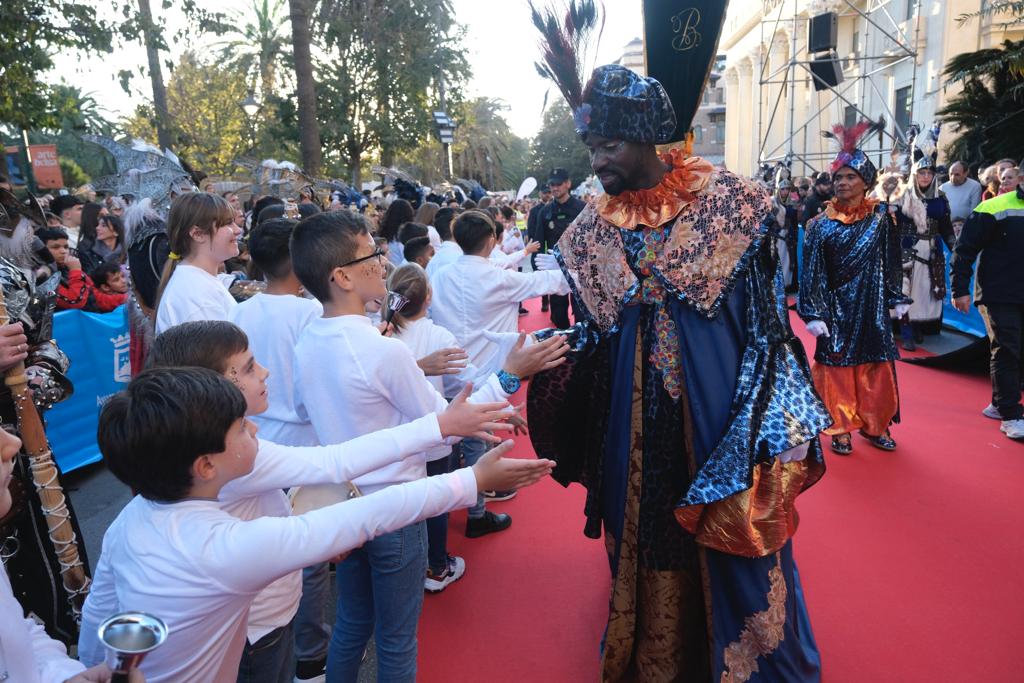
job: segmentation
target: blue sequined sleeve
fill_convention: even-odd
[[[806,322],[817,320],[824,321],[827,325],[831,325],[828,303],[828,283],[822,234],[818,221],[813,221],[805,230],[803,250],[803,269],[800,277],[797,310],[800,317]]]

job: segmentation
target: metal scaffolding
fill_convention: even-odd
[[[818,137],[820,130],[832,127],[828,113],[838,101],[854,109],[858,119],[876,119],[881,112],[888,124],[885,131],[878,136],[876,145],[867,146],[864,151],[871,156],[877,155],[879,168],[884,167],[895,144],[906,144],[906,135],[880,86],[880,81],[891,75],[896,67],[909,61],[914,65],[910,93],[917,94],[917,45],[922,22],[919,0],[913,0],[912,41],[905,26],[912,21],[900,22],[893,17],[889,7],[896,0],[863,0],[859,3],[843,0],[837,14],[839,18],[856,17],[863,19],[863,35],[864,55],[854,54],[839,58],[844,77],[843,82],[822,92],[828,92],[827,101],[812,97],[806,120],[797,125],[795,118],[797,82],[802,79],[810,89],[818,78],[810,69],[814,56],[808,52],[807,16],[800,16],[799,0],[781,4],[761,20],[761,44],[769,46],[760,56],[760,105],[758,112],[759,167],[770,166],[780,161],[790,163],[794,175],[806,175],[821,170],[835,154],[827,151],[809,152],[808,137]],[[780,30],[786,24],[790,31],[788,62],[770,71],[769,58]],[[779,143],[770,143],[769,137],[788,100],[789,112],[785,137]],[[873,92],[885,111],[864,111],[868,92]],[[792,4],[792,17],[784,16],[788,4]]]

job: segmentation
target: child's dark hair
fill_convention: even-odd
[[[361,215],[348,211],[333,211],[314,215],[299,222],[293,230],[290,247],[294,272],[305,289],[323,304],[330,300],[330,274],[341,265],[353,260],[362,242],[358,237],[369,234],[367,223]]]
[[[224,321],[205,320],[185,322],[169,328],[155,338],[147,356],[146,368],[175,367],[193,366],[207,368],[222,374],[227,371],[229,359],[236,354],[246,351],[249,347],[247,335],[238,327],[232,323]]]
[[[465,254],[476,254],[484,245],[488,238],[496,234],[494,222],[486,211],[471,209],[460,214],[455,220],[453,226],[453,232],[456,241]]]
[[[110,277],[121,270],[118,263],[111,261],[104,261],[97,266],[89,275],[96,287],[100,287],[107,284]]]
[[[223,452],[226,446],[226,437],[233,424],[245,415],[246,402],[239,389],[223,376],[206,367],[151,368],[141,373],[123,390],[108,400],[100,413],[97,440],[107,465],[117,478],[148,500],[173,503],[186,497],[193,484],[192,465],[201,456]]]
[[[455,209],[447,207],[439,210],[435,216],[433,224],[437,231],[442,241],[448,241],[452,239],[452,230],[451,225],[456,213]]]
[[[275,205],[284,205],[284,200],[278,197],[267,195],[259,199],[254,203],[251,214],[252,218],[252,225],[258,223],[261,212],[268,207]]]
[[[407,244],[410,240],[422,237],[428,236],[429,230],[426,225],[414,222],[406,222],[401,228],[399,232],[398,239],[403,245]]]
[[[392,319],[393,325],[400,330],[406,326],[409,318],[422,312],[430,292],[429,280],[424,269],[415,263],[406,263],[396,269],[388,279],[387,287],[389,291],[399,293],[406,297],[408,301],[402,309],[401,313],[395,313]]]
[[[278,218],[261,223],[252,230],[248,238],[249,253],[253,264],[271,280],[279,280],[288,276],[292,270],[289,242],[297,221],[284,218]]]
[[[44,243],[61,239],[68,239],[68,233],[62,228],[57,228],[45,226],[35,230],[35,235]]]
[[[515,214],[515,210],[511,207],[507,205],[500,206],[500,211],[505,220],[510,220],[514,218]]]
[[[406,261],[410,262],[414,262],[431,248],[430,240],[427,236],[410,239],[404,246],[403,255]]]
[[[415,215],[414,209],[409,201],[400,198],[392,201],[381,218],[379,225],[378,234],[386,238],[389,242],[397,240],[400,228],[406,223],[412,221]]]

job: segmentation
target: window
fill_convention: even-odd
[[[715,122],[715,143],[720,144],[725,144],[725,122],[722,118]]]
[[[725,92],[724,88],[717,88],[716,91],[716,100],[715,100],[717,104],[724,104]]]
[[[906,86],[895,90],[895,104],[894,108],[895,122],[899,130],[904,132],[909,128],[912,118],[912,99],[911,86]]]
[[[704,140],[704,131],[702,126],[698,125],[694,127],[694,144],[702,144]]]
[[[907,0],[906,9],[905,19],[909,20],[913,18],[915,14],[916,4],[917,6],[917,0]]]
[[[853,56],[859,56],[860,52],[860,35],[859,31],[854,31],[852,36],[851,47],[851,52]]]
[[[711,99],[710,86],[704,89],[702,96],[702,104],[706,105],[711,103]]]

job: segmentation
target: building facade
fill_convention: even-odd
[[[760,165],[789,159],[794,175],[807,175],[825,168],[834,151],[819,133],[837,123],[851,123],[860,118],[886,117],[887,133],[867,146],[879,167],[889,164],[889,152],[912,122],[930,127],[938,110],[960,89],[943,83],[940,76],[948,59],[957,54],[999,45],[1005,39],[1021,39],[1024,27],[1004,27],[998,18],[959,23],[957,17],[981,9],[988,0],[744,0],[732,0],[718,49],[725,54],[724,81],[727,99],[733,103],[725,120],[725,165],[743,175],[753,175]],[[808,50],[808,19],[830,10],[838,16],[836,64],[843,81],[832,87],[816,91],[810,69],[813,55]],[[940,148],[952,137],[953,131],[944,130]]]

